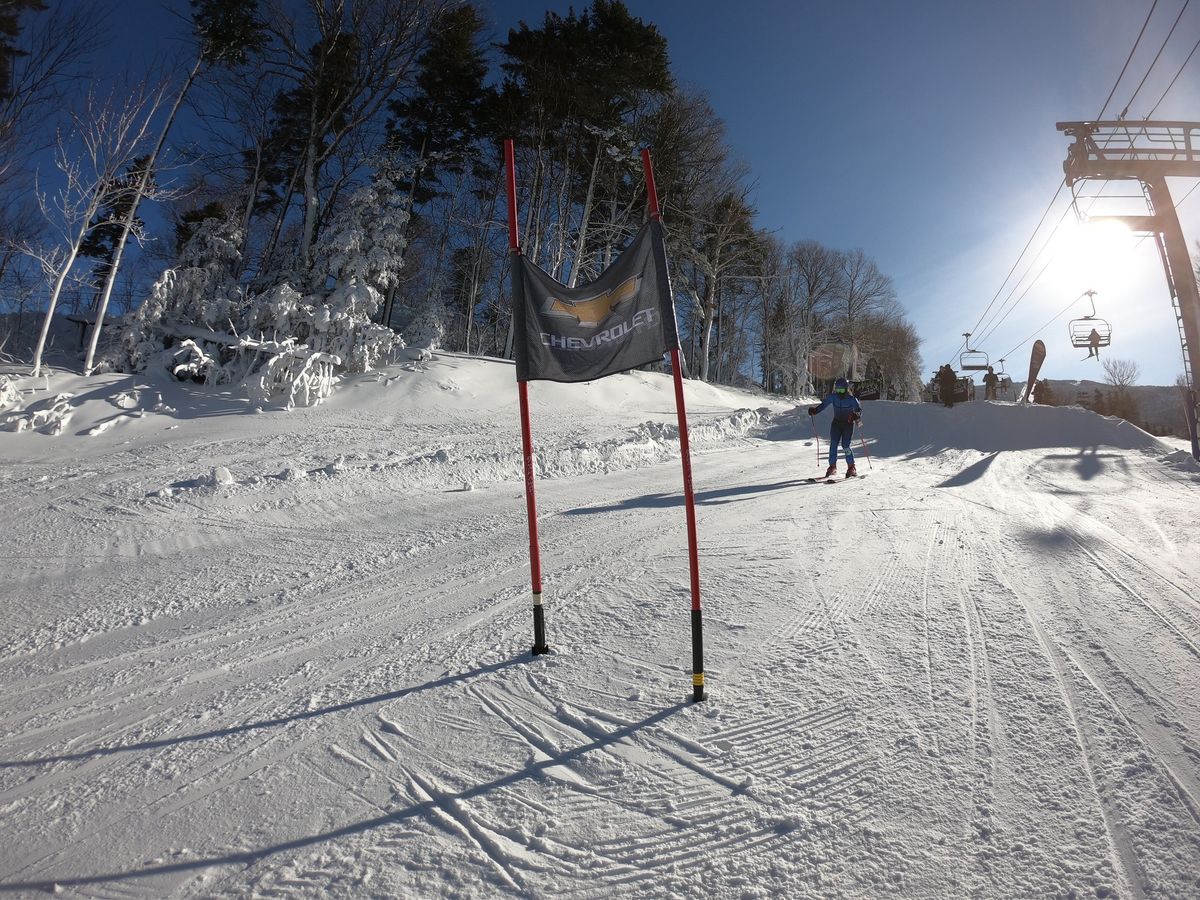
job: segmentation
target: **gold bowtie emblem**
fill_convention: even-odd
[[[638,292],[641,276],[633,276],[613,289],[595,296],[573,302],[550,297],[545,312],[552,315],[571,317],[581,326],[594,328],[608,316],[614,308],[634,298]]]

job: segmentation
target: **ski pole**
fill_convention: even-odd
[[[861,424],[859,422],[859,433],[861,446],[868,462],[868,467],[873,468],[871,461],[869,452],[866,446]]]
[[[819,442],[819,435],[815,423],[815,417],[809,414],[810,423],[814,432],[814,437],[816,442],[817,458],[818,465],[820,464],[821,456]]]

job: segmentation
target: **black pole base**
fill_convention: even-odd
[[[692,702],[698,702],[706,700],[703,654],[702,623],[702,616],[701,611],[697,605],[691,611],[692,672],[693,695]]]
[[[546,640],[544,609],[542,605],[540,592],[535,592],[534,597],[533,617],[534,621],[534,642],[530,652],[536,656],[551,652]]]

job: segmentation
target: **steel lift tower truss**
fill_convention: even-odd
[[[1150,211],[1145,215],[1093,217],[1092,221],[1119,221],[1135,232],[1154,235],[1162,261],[1176,317],[1183,354],[1187,393],[1186,408],[1193,456],[1200,460],[1200,439],[1197,432],[1197,387],[1195,379],[1200,372],[1200,293],[1185,239],[1167,185],[1167,177],[1200,177],[1200,122],[1158,121],[1057,122],[1056,128],[1073,139],[1063,166],[1067,184],[1074,190],[1075,182],[1090,180],[1139,180]]]

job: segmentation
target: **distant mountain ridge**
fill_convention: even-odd
[[[1170,433],[1180,437],[1188,435],[1182,399],[1179,388],[1175,386],[1135,385],[1125,389],[1134,400],[1140,419],[1136,424],[1153,433]],[[1059,405],[1084,405],[1081,400],[1089,405],[1098,389],[1106,398],[1116,392],[1112,385],[1102,381],[1082,380],[1062,380],[1046,379]]]

